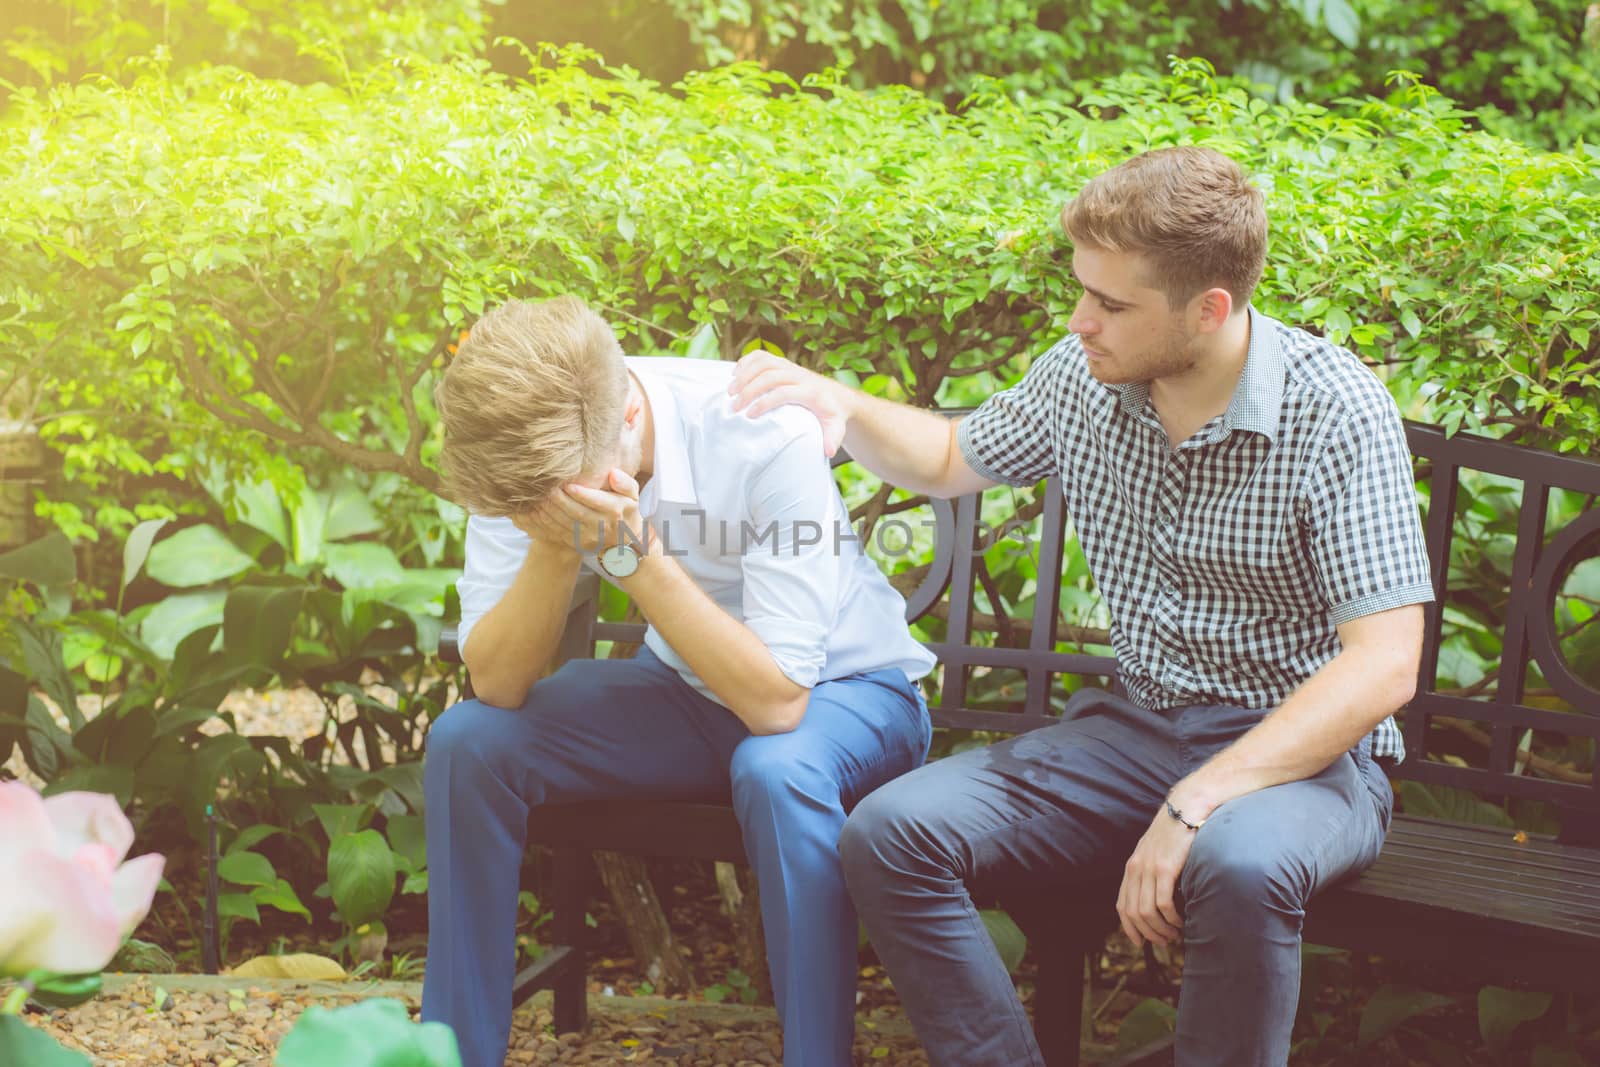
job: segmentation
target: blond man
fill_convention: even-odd
[[[836,842],[848,810],[873,788],[923,762],[932,730],[916,684],[934,660],[905,627],[905,603],[861,550],[828,469],[817,419],[799,409],[755,423],[734,412],[728,395],[734,364],[671,358],[625,358],[608,324],[573,297],[535,305],[512,302],[484,315],[456,354],[438,389],[447,480],[470,512],[460,593],[462,653],[479,696],[449,709],[429,732],[425,765],[430,931],[422,1016],[454,1027],[466,1067],[500,1067],[509,1036],[519,866],[532,806],[603,798],[732,801],[758,879],[771,974],[789,1067],[849,1064],[855,1001],[857,922],[845,891]],[[584,566],[624,589],[650,625],[634,659],[571,661],[546,678],[573,590]]]
[[[1391,714],[1408,700],[1417,678],[1424,603],[1433,598],[1402,423],[1384,387],[1350,352],[1265,316],[1249,304],[1264,265],[1267,225],[1261,196],[1231,159],[1191,146],[1147,152],[1090,181],[1062,213],[1083,295],[1067,324],[1070,334],[1035,361],[1020,384],[993,397],[959,424],[862,395],[764,354],[743,360],[733,390],[752,415],[786,402],[807,406],[822,420],[828,449],[845,441],[855,459],[899,485],[946,497],[1058,474],[1081,545],[1112,616],[1111,636],[1126,694],[1078,693],[1058,725],[924,767],[881,788],[855,809],[839,842],[853,898],[934,1065],[1020,1066],[1044,1062],[1012,984],[972,905],[973,892],[1024,880],[1058,892],[1064,910],[1088,884],[1121,877],[1117,911],[1133,943],[1186,943],[1176,1060],[1185,1067],[1283,1067],[1298,996],[1301,924],[1307,900],[1320,888],[1375,861],[1394,799],[1380,765],[1404,754]]]

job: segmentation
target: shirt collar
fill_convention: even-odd
[[[648,360],[629,358],[624,361],[640,385],[649,403],[654,437],[652,476],[640,492],[640,510],[642,515],[653,515],[663,501],[692,506],[698,503],[679,398],[673,390],[670,382],[652,374],[645,365]]]
[[[1259,312],[1252,305],[1247,308],[1250,324],[1250,339],[1246,362],[1222,421],[1223,436],[1236,429],[1256,433],[1274,442],[1280,419],[1284,387],[1285,361],[1278,339],[1277,321]],[[1149,398],[1149,385],[1145,381],[1107,386],[1119,396],[1119,405],[1126,414],[1138,418],[1143,415]]]

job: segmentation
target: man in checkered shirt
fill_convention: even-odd
[[[1044,1062],[1014,988],[972,902],[987,886],[1032,881],[1071,906],[1074,887],[1121,874],[1117,911],[1133,944],[1185,942],[1185,969],[1177,1029],[1177,1063],[1190,1067],[1285,1065],[1298,996],[1301,928],[1306,902],[1321,888],[1372,863],[1380,850],[1394,801],[1380,762],[1403,755],[1392,715],[1413,693],[1431,584],[1401,420],[1383,385],[1348,351],[1264,316],[1249,305],[1264,266],[1267,226],[1262,196],[1233,161],[1209,149],[1182,146],[1145,153],[1092,180],[1062,212],[1083,294],[1068,323],[1069,335],[1035,361],[1022,381],[958,423],[856,392],[764,353],[745,357],[730,389],[752,417],[784,402],[805,405],[822,420],[825,439],[894,484],[945,498],[1059,474],[1077,536],[1112,615],[1111,635],[1127,697],[1080,691],[1059,724],[942,760],[887,783],[855,808],[840,840],[850,892],[934,1065],[1011,1066]]]

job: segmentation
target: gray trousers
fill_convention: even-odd
[[[1263,712],[1207,705],[1152,712],[1113,695],[1080,692],[1066,710],[1070,720],[932,763],[879,787],[854,810],[839,840],[846,879],[860,917],[934,1066],[1015,1067],[1044,1064],[1027,1016],[972,899],[991,896],[1001,887],[1059,885],[1063,917],[1075,911],[1074,887],[1116,878],[1171,787],[1261,720]],[[1185,951],[1177,1034],[1179,1067],[1283,1067],[1287,1060],[1299,989],[1301,928],[1306,903],[1319,889],[1376,861],[1394,803],[1386,776],[1370,760],[1370,738],[1314,777],[1252,793],[1221,806],[1198,833],[1178,885]]]

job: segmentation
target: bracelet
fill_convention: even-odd
[[[1184,815],[1174,806],[1169,797],[1165,801],[1166,809],[1170,816],[1191,831],[1197,831],[1205,824],[1206,820],[1202,819],[1197,823],[1193,823],[1186,819]]]

